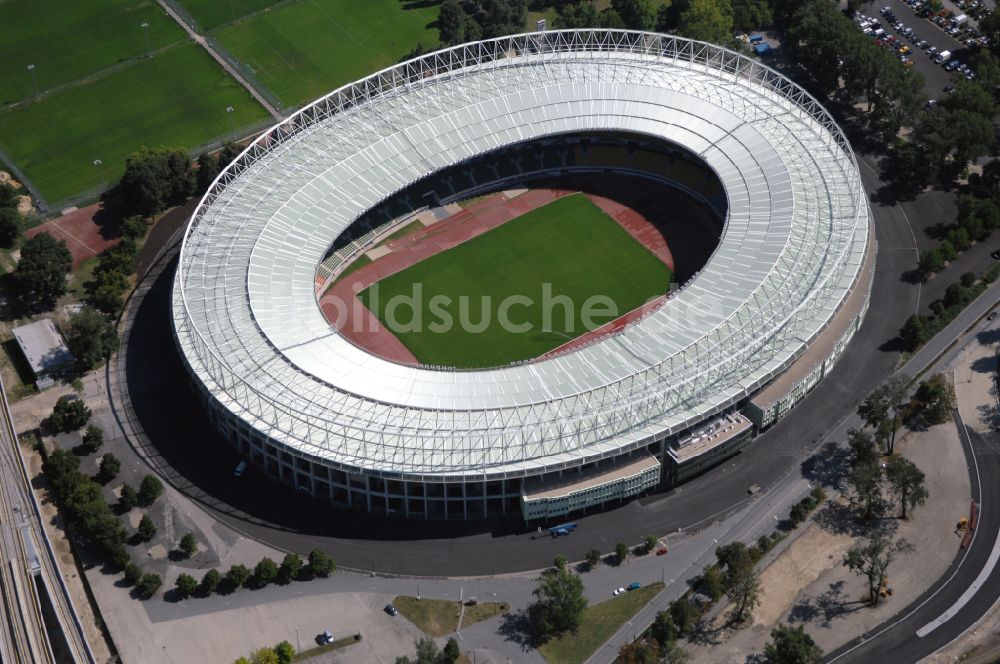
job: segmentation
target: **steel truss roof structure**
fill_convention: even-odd
[[[828,324],[856,283],[869,240],[869,213],[853,152],[839,127],[815,99],[776,72],[747,57],[713,45],[662,35],[628,31],[582,30],[526,34],[453,47],[388,68],[316,101],[262,135],[218,177],[196,210],[185,237],[174,285],[173,316],[177,341],[190,371],[222,408],[293,453],[333,466],[393,477],[448,479],[527,476],[620,454],[692,425],[734,404],[782,372]],[[725,187],[729,208],[722,241],[705,268],[657,312],[617,334],[565,355],[524,365],[478,371],[453,371],[398,365],[367,354],[333,331],[316,304],[313,282],[317,267],[335,238],[361,214],[421,177],[503,146],[550,135],[586,131],[628,131],[668,141],[694,152],[714,170]]]

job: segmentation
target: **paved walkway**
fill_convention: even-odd
[[[193,41],[205,49],[209,54],[226,72],[240,83],[269,113],[277,121],[282,121],[284,117],[279,110],[275,107],[265,98],[224,58],[218,53],[204,37],[196,32],[176,13],[172,7],[163,0],[156,0],[162,9],[186,32]]]

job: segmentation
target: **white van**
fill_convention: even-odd
[[[951,51],[946,50],[939,53],[935,58],[935,62],[939,64],[945,63],[951,57]]]

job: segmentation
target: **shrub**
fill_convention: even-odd
[[[177,593],[181,598],[188,598],[194,593],[197,588],[198,584],[194,578],[188,574],[182,572],[176,580],[175,585]]]
[[[272,559],[266,557],[259,561],[254,570],[254,578],[257,585],[262,587],[275,580],[278,574],[278,566]]]
[[[129,483],[124,483],[121,489],[119,501],[123,507],[130,510],[138,504],[138,495],[134,488]]]
[[[86,425],[92,414],[90,410],[81,399],[72,395],[64,395],[57,400],[52,413],[48,419],[49,425],[56,431],[68,433],[79,429]]]
[[[312,575],[320,577],[327,577],[336,567],[335,563],[331,557],[323,550],[315,547],[309,554],[308,559],[309,570]]]
[[[138,526],[137,532],[141,539],[146,542],[150,541],[157,533],[157,529],[155,525],[148,515],[143,515]]]
[[[160,576],[154,573],[150,573],[142,576],[136,587],[137,593],[140,599],[147,600],[153,597],[162,584],[162,580]]]
[[[221,574],[214,568],[207,571],[204,575],[200,583],[199,588],[200,592],[206,595],[210,594],[215,591],[221,581]]]
[[[98,479],[103,483],[109,482],[117,476],[120,470],[121,463],[112,453],[108,453],[102,456],[99,466]]]
[[[250,572],[248,568],[240,563],[232,566],[226,574],[226,581],[235,589],[244,585],[250,577]]]
[[[163,486],[159,479],[151,475],[145,475],[141,481],[138,496],[140,504],[144,506],[148,506],[155,502],[157,498],[161,496],[164,490]]]
[[[128,562],[125,566],[124,571],[124,582],[130,587],[138,583],[142,576],[142,572],[140,568],[132,562]]]
[[[188,531],[181,539],[179,543],[179,548],[185,556],[185,557],[190,558],[196,553],[198,549],[196,540],[192,533]]]

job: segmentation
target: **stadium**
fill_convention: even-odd
[[[186,232],[174,281],[172,315],[177,346],[208,413],[224,438],[249,462],[282,483],[349,510],[409,518],[465,520],[517,518],[530,522],[559,519],[674,486],[737,453],[792,408],[833,366],[867,312],[876,248],[856,161],[842,130],[814,98],[773,70],[736,52],[678,37],[629,31],[582,30],[540,32],[466,44],[404,62],[330,93],[264,133],[221,173],[200,203]],[[485,344],[453,336],[355,334],[342,326],[324,298],[347,282],[363,316],[385,318],[367,290],[375,285],[402,292],[418,281],[443,294],[450,286],[449,273],[499,293],[498,280],[568,279],[582,298],[599,285],[613,290],[619,309],[596,328],[559,336],[535,324],[530,345],[497,336]],[[644,229],[629,235],[626,216]],[[459,259],[469,270],[452,273]]]

